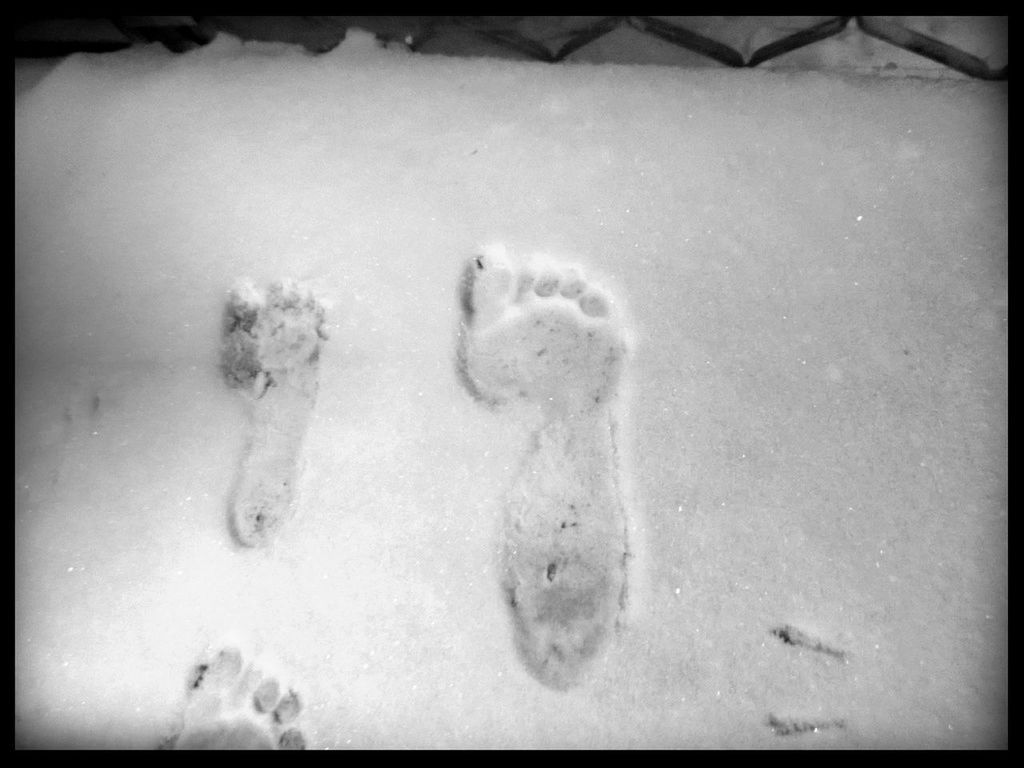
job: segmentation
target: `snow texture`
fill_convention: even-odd
[[[1005,84],[772,72],[463,60],[387,51],[353,33],[339,48],[318,58],[286,45],[243,44],[226,36],[180,57],[153,47],[105,56],[72,55],[17,96],[15,116],[15,732],[18,746],[159,747],[197,717],[188,684],[201,660],[236,652],[302,696],[300,737],[307,747],[734,747],[1001,746],[1007,739],[1007,149]],[[569,686],[548,686],[517,650],[502,550],[505,503],[533,443],[544,406],[486,407],[468,391],[458,365],[465,265],[491,243],[503,243],[519,264],[538,256],[595,280],[612,316],[629,306],[628,392],[618,398],[619,494],[635,546],[628,620],[618,621]],[[226,382],[222,362],[225,305],[243,277],[257,295],[283,280],[301,284],[325,312],[314,399],[299,441],[294,512],[263,547],[239,548],[228,526],[229,501],[253,432],[253,408]],[[265,692],[228,739],[274,740]],[[561,463],[533,467],[557,483]]]

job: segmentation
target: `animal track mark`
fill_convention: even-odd
[[[778,736],[787,736],[805,733],[817,733],[824,730],[835,728],[842,729],[846,727],[845,721],[840,719],[826,720],[810,720],[791,718],[780,718],[770,713],[766,720],[766,725]]]
[[[790,625],[783,625],[770,630],[771,634],[781,640],[784,644],[807,649],[811,651],[825,654],[845,663],[849,662],[847,652],[827,644],[821,640],[813,637]]]

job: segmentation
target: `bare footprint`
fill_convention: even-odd
[[[545,418],[533,436],[507,496],[504,523],[503,587],[513,619],[515,645],[527,669],[546,686],[562,690],[577,684],[609,638],[627,601],[628,522],[620,488],[616,438],[621,378],[628,354],[627,333],[606,292],[586,280],[580,269],[555,263],[514,269],[499,251],[472,259],[466,266],[462,288],[463,317],[457,358],[460,378],[476,400],[495,409],[518,401],[540,406]]]
[[[300,695],[282,683],[278,676],[270,674],[265,664],[257,665],[249,662],[237,647],[226,646],[191,669],[187,683],[187,698],[181,730],[164,742],[163,748],[190,750],[211,749],[305,749],[305,738],[299,727],[303,706]]]
[[[247,449],[230,503],[229,522],[234,538],[244,546],[254,547],[268,544],[284,522],[291,518],[301,449],[318,389],[318,363],[322,339],[326,339],[323,307],[308,290],[289,280],[271,285],[264,297],[249,285],[232,290],[225,310],[222,367],[227,384],[241,392],[250,408],[250,431]]]

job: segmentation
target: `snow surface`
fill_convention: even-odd
[[[382,50],[356,33],[336,50],[318,58],[286,45],[242,44],[228,36],[180,57],[156,47],[68,58],[16,98],[15,738],[23,746],[155,746],[180,720],[187,672],[200,654],[234,636],[277,658],[303,689],[311,747],[498,746],[993,746],[1006,745],[1007,563],[1007,152],[1006,85],[828,75],[462,60]],[[517,661],[497,582],[498,503],[529,436],[513,416],[486,412],[460,386],[453,367],[460,268],[479,246],[493,242],[582,263],[615,284],[634,314],[632,508],[647,543],[641,606],[580,687],[563,693],[543,688]],[[228,289],[243,276],[263,285],[283,276],[311,283],[329,309],[319,397],[304,452],[299,512],[270,551],[239,551],[226,533],[226,502],[243,450],[245,408],[217,370],[221,313]],[[771,721],[842,722],[843,726],[779,737]],[[772,635],[782,625],[843,653],[841,658]]]

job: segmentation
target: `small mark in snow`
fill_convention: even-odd
[[[784,644],[802,648],[825,654],[843,662],[847,662],[847,655],[845,651],[831,646],[790,625],[783,625],[770,630],[771,634],[781,640]]]
[[[781,718],[769,713],[765,724],[778,736],[786,736],[810,732],[814,733],[833,728],[845,728],[845,721],[840,719],[826,720],[807,720],[791,718]]]

